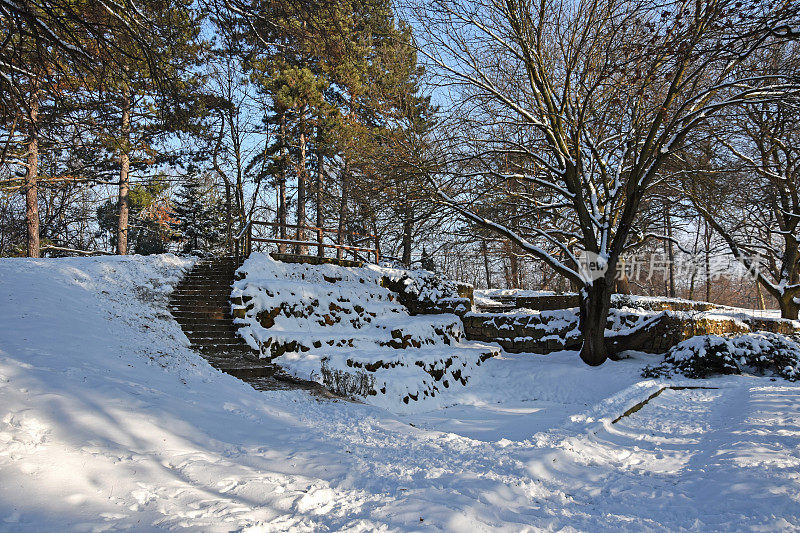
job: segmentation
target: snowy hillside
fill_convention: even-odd
[[[459,387],[446,407],[404,416],[370,405],[318,399],[302,391],[256,391],[239,380],[216,371],[188,347],[188,341],[165,309],[167,295],[192,260],[166,256],[46,260],[0,259],[0,531],[47,532],[121,530],[150,531],[412,531],[641,530],[664,531],[796,530],[800,523],[800,385],[751,376],[662,381],[641,379],[641,367],[660,358],[645,355],[595,368],[580,364],[574,351],[543,356],[505,355],[487,360],[466,386]],[[665,390],[636,412],[612,422],[666,385],[704,385],[712,389]]]

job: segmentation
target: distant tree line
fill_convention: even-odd
[[[408,26],[397,20],[387,0],[330,0],[315,2],[117,0],[109,2],[54,0],[0,1],[0,109],[0,197],[0,255],[40,256],[42,249],[104,250],[124,254],[177,250],[231,250],[234,236],[250,217],[284,224],[280,237],[306,239],[303,229],[286,234],[285,224],[334,227],[345,235],[351,232],[380,234],[394,254],[410,262],[413,239],[430,220],[415,182],[426,169],[418,164],[436,111],[421,89],[422,76]]]

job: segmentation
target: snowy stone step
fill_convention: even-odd
[[[249,346],[242,340],[232,337],[219,337],[215,338],[201,337],[189,337],[190,341],[192,345],[201,346],[224,347],[241,347],[249,349]]]

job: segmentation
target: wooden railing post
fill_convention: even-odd
[[[249,257],[252,252],[252,223],[248,224],[247,234],[246,249],[247,253],[247,257]]]
[[[375,239],[375,260],[376,264],[380,264],[380,243],[379,238],[376,234]]]

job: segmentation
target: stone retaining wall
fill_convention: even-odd
[[[578,315],[562,309],[562,311],[544,311],[534,314],[510,314],[468,313],[462,316],[466,339],[487,342],[498,342],[508,353],[527,353],[544,354],[564,349],[579,349],[582,341],[578,327]],[[800,326],[796,321],[740,316],[730,318],[700,315],[694,316],[669,311],[648,315],[612,310],[613,315],[609,319],[609,328],[632,328],[654,318],[658,317],[648,329],[643,342],[634,348],[649,353],[664,353],[677,344],[691,337],[701,335],[720,335],[764,331],[786,334],[800,333]]]
[[[537,314],[490,314],[468,313],[462,316],[466,339],[487,342],[498,342],[508,353],[534,353],[543,354],[559,350],[577,348],[581,344],[577,315],[563,310],[550,312],[545,311]]]

